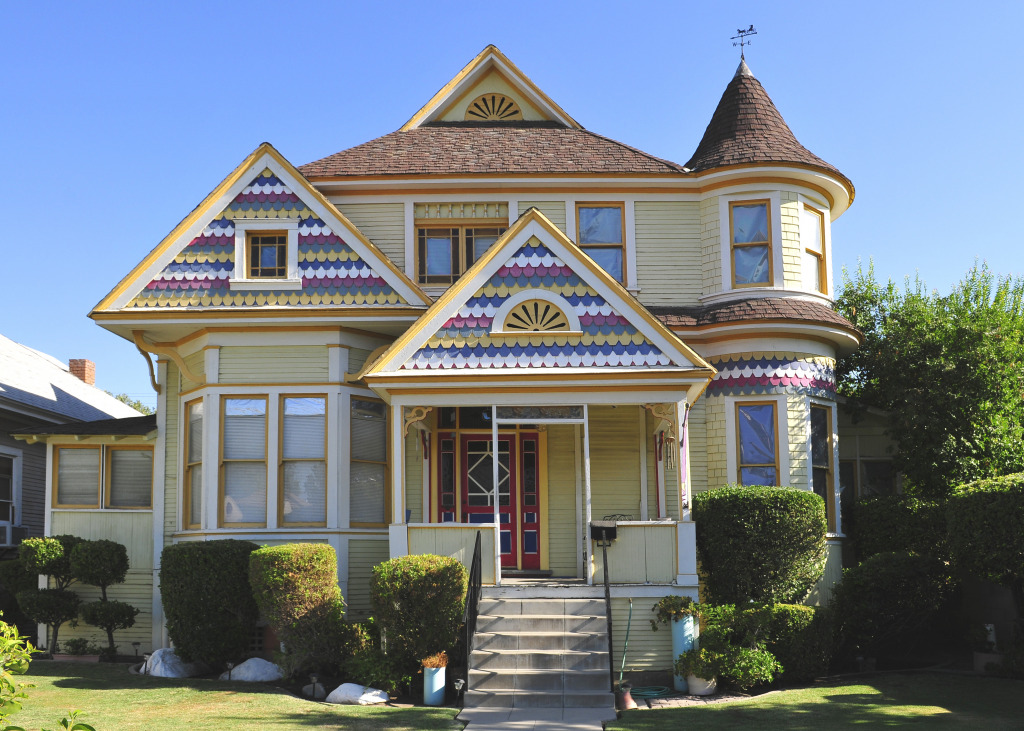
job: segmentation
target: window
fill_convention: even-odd
[[[804,248],[803,267],[804,285],[806,289],[824,294],[827,293],[827,279],[825,261],[824,215],[820,212],[804,205],[801,217],[800,236]]]
[[[54,487],[54,508],[69,508],[148,509],[152,507],[153,450],[147,446],[97,446],[93,447],[60,447],[55,450],[56,483]]]
[[[764,201],[730,202],[730,244],[732,267],[732,283],[734,287],[769,285],[773,282],[770,229],[769,201]]]
[[[262,279],[267,278],[276,279],[285,278],[287,274],[287,235],[283,232],[248,232],[246,242],[246,277],[252,279]]]
[[[289,397],[281,397],[281,414],[280,447],[281,462],[279,471],[280,497],[279,513],[282,525],[326,526],[326,398],[322,396],[308,397]]]
[[[737,483],[743,485],[779,485],[778,448],[776,417],[776,406],[774,402],[761,402],[759,403],[737,403],[736,409],[738,457],[737,466]]]
[[[266,526],[266,509],[267,505],[266,430],[267,401],[265,397],[225,398],[222,402],[222,419],[220,481],[220,526],[234,526],[261,527]]]
[[[382,525],[387,524],[390,501],[388,482],[387,406],[381,401],[352,397],[350,412],[351,463],[350,468],[350,522],[355,524]]]
[[[504,226],[450,225],[441,227],[433,226],[421,226],[417,230],[417,253],[418,279],[421,284],[450,284],[455,282],[475,261],[479,259],[506,229]]]
[[[15,519],[15,478],[14,469],[15,461],[14,457],[0,454],[0,523],[12,523]]]
[[[829,532],[836,531],[832,460],[832,440],[831,413],[829,407],[812,404],[810,409],[811,423],[811,445],[812,489],[824,500]]]
[[[624,204],[578,204],[576,209],[577,217],[577,237],[580,248],[608,273],[619,282],[625,282],[624,260],[625,252]]]
[[[203,475],[202,471],[204,428],[204,406],[202,400],[187,404],[187,414],[185,444],[184,499],[185,528],[199,528],[201,524],[201,512],[203,489]]]

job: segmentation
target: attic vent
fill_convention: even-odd
[[[563,312],[549,302],[534,299],[524,302],[513,309],[506,318],[502,329],[506,332],[524,331],[531,332],[570,331],[569,322]]]
[[[471,121],[500,121],[523,120],[522,112],[518,104],[513,100],[501,94],[490,93],[482,95],[469,104],[466,112],[465,119]]]

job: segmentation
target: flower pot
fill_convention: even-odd
[[[690,695],[705,696],[714,694],[717,687],[716,678],[708,679],[699,678],[690,674],[686,679]]]
[[[445,697],[445,667],[429,668],[431,667],[423,667],[424,689],[424,704],[430,706],[439,706],[443,705]]]
[[[673,658],[677,658],[684,652],[694,649],[696,637],[696,626],[693,615],[674,621],[670,622],[671,628]],[[687,681],[683,676],[675,675],[673,680],[674,690],[682,692],[687,692]]]

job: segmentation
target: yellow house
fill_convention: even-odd
[[[745,63],[741,62],[692,158],[682,166],[585,130],[496,48],[489,45],[395,132],[296,168],[268,143],[253,151],[96,306],[90,317],[157,358],[152,381],[159,394],[151,508],[128,512],[97,498],[88,510],[74,503],[75,487],[51,469],[49,524],[85,535],[130,535],[151,563],[133,591],[152,595],[146,648],[165,645],[157,578],[160,550],[171,543],[234,537],[265,543],[312,541],[334,546],[350,617],[367,615],[369,569],[392,555],[439,552],[469,562],[478,532],[482,537],[486,616],[522,613],[531,601],[559,604],[603,598],[603,558],[587,527],[595,520],[615,519],[618,535],[608,550],[616,660],[620,660],[631,600],[634,612],[627,667],[660,670],[672,665],[667,633],[652,634],[647,624],[652,604],[667,594],[698,594],[691,495],[726,483],[791,485],[819,493],[826,501],[833,549],[840,540],[834,362],[860,342],[856,329],[832,310],[831,223],[851,205],[855,189],[842,173],[801,146]],[[70,437],[49,439],[53,464],[76,445]],[[607,656],[589,669],[607,676]],[[838,572],[838,550],[834,550],[827,579]]]

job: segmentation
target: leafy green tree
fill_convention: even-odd
[[[133,399],[130,395],[124,393],[114,394],[110,391],[106,391],[107,394],[112,396],[119,401],[129,406],[144,415],[150,415],[154,414],[156,410],[152,407],[137,399]]]
[[[886,409],[890,415],[888,431],[898,447],[893,462],[907,478],[909,491],[926,498],[945,498],[955,485],[1024,470],[1024,279],[996,276],[983,264],[974,266],[947,296],[928,291],[920,278],[899,288],[891,281],[879,283],[870,264],[865,272],[862,265],[852,277],[844,270],[843,287],[835,307],[864,333],[865,341],[861,348],[837,363],[839,392],[861,404]]]

